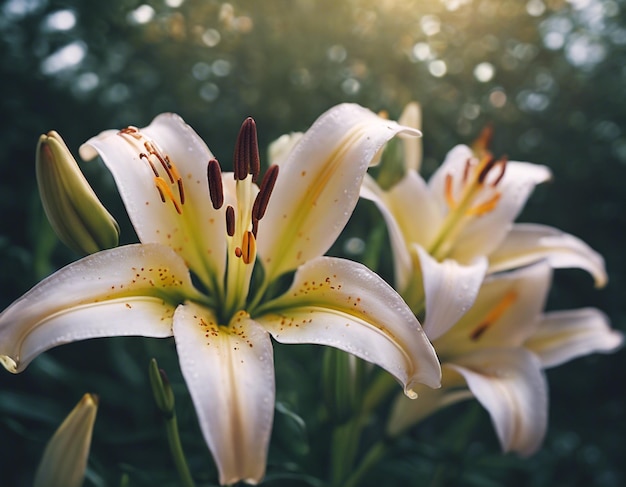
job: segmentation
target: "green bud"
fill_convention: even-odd
[[[39,138],[36,155],[36,173],[39,191],[45,212],[55,232],[62,242],[76,252],[85,255],[117,246],[119,242],[119,227],[116,221],[101,203],[82,173],[77,163],[59,134],[53,130]]]
[[[152,358],[150,362],[149,367],[149,376],[154,398],[158,409],[163,413],[166,418],[171,418],[174,414],[175,398],[170,383],[164,370],[159,368],[156,359]]]
[[[34,487],[79,487],[83,484],[90,447],[93,427],[97,413],[98,401],[97,395],[85,394],[80,401],[66,418],[51,438],[46,447],[41,461],[35,474]]]

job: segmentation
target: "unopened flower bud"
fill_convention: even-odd
[[[105,249],[117,246],[119,241],[119,227],[116,221],[101,203],[82,173],[75,159],[58,133],[52,131],[40,137],[36,155],[36,173],[39,191],[45,212],[55,232],[62,242],[73,250],[81,254],[90,254]]]
[[[51,438],[46,447],[41,461],[35,474],[34,487],[79,487],[83,484],[90,447],[94,422],[96,417],[98,402],[97,396],[90,394],[85,394],[80,401],[63,422]]]
[[[150,362],[149,367],[149,374],[151,386],[157,407],[166,417],[171,417],[174,413],[175,400],[171,385],[164,371],[158,367],[157,361],[153,358]]]

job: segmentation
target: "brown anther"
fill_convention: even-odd
[[[255,182],[260,171],[260,161],[257,136],[256,125],[252,118],[248,117],[243,123],[240,129],[235,147],[234,160],[234,174],[235,180],[244,180],[251,173],[253,182]]]
[[[185,203],[185,196],[183,183],[182,178],[179,177],[177,180],[177,184],[179,195],[181,205]]]
[[[159,177],[159,174],[156,168],[152,162],[150,160],[148,155],[144,153],[140,153],[139,159],[144,159],[149,165],[155,176],[155,177]]]
[[[477,179],[478,183],[483,184],[488,174],[496,164],[497,162],[494,157],[490,155],[486,158],[484,163],[481,161],[480,167],[481,165],[482,167],[479,174]]]
[[[473,142],[472,147],[473,152],[478,158],[482,158],[491,155],[489,148],[491,144],[493,137],[494,130],[492,124],[487,124],[482,130],[477,139]]]
[[[214,209],[220,209],[223,205],[224,202],[223,187],[221,169],[219,163],[216,159],[211,159],[208,164],[207,171],[207,176],[210,198]]]
[[[226,209],[226,228],[228,236],[232,237],[234,235],[235,231],[235,215],[234,208],[230,205],[228,205]]]
[[[237,258],[241,258],[243,254],[243,252],[241,248],[240,247],[236,247],[234,250],[235,255]]]
[[[252,212],[253,217],[260,221],[266,212],[270,197],[277,179],[279,171],[279,166],[275,165],[271,165],[268,169],[261,183],[260,189],[254,201]]]
[[[259,221],[253,214],[252,217],[252,232],[255,237],[256,237],[258,232],[258,227]]]
[[[472,162],[470,158],[468,158],[465,163],[463,175],[463,179],[462,180],[464,184],[467,182],[472,166]]]
[[[484,165],[478,177],[478,182],[485,185],[487,177],[489,173],[493,173],[494,168],[498,168],[499,172],[493,181],[489,183],[493,188],[497,185],[503,177],[506,169],[507,160],[505,156],[497,160],[495,160],[491,155]]]
[[[136,139],[141,139],[142,136],[138,128],[134,126],[129,126],[120,130],[117,135],[128,135],[133,137]]]
[[[150,155],[155,156],[159,161],[166,172],[169,178],[171,183],[174,183],[175,179],[173,174],[171,170],[171,164],[167,161],[150,141],[145,141],[144,146]]]
[[[500,168],[500,172],[491,184],[492,188],[493,187],[497,186],[500,181],[501,181],[505,174],[508,160],[507,156],[502,156],[496,163],[495,167],[496,166]]]
[[[159,184],[156,184],[156,187],[158,191],[162,202],[165,203],[166,201],[165,195]],[[155,182],[156,180],[158,178],[155,178]],[[160,179],[159,177],[158,179]]]
[[[168,184],[163,178],[159,177],[155,177],[154,181],[161,197],[162,201],[165,202],[167,196],[171,200],[178,214],[182,214],[182,210],[179,204],[176,200]]]

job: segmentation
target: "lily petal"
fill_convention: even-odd
[[[551,177],[551,171],[545,166],[522,162],[512,162],[507,162],[505,175],[498,186],[501,198],[494,210],[480,217],[475,218],[462,230],[457,239],[458,244],[452,251],[455,258],[461,261],[469,259],[477,254],[488,255],[498,247],[511,229],[512,223],[521,211],[531,193],[538,184],[548,181]]]
[[[436,205],[424,180],[415,171],[408,171],[403,179],[387,192],[383,191],[369,174],[364,178],[360,196],[375,203],[386,222],[393,250],[396,281],[396,286],[400,291],[405,289],[414,271],[411,256],[409,250],[414,242],[427,246],[434,238],[443,218],[441,210]],[[409,207],[413,211],[406,211]]]
[[[552,270],[546,263],[541,262],[534,265],[500,275],[488,277],[482,286],[473,306],[435,345],[438,353],[441,357],[457,356],[483,348],[498,347],[521,347],[536,331],[539,325],[539,318],[544,307],[551,282]]]
[[[377,206],[385,221],[391,244],[393,255],[395,283],[397,289],[404,290],[408,284],[413,271],[413,265],[410,253],[401,229],[397,221],[386,200],[386,194],[378,185],[376,181],[369,174],[365,174],[362,186],[360,192],[361,197],[371,201]]]
[[[608,280],[603,257],[582,241],[574,236],[548,226],[533,224],[516,224],[502,243],[490,257],[490,263],[489,272],[497,272],[527,265],[542,259],[547,259],[553,268],[580,268],[589,272],[594,278],[596,287],[603,287]]]
[[[451,259],[439,262],[432,257],[421,247],[416,245],[421,267],[426,305],[426,315],[423,327],[430,340],[435,340],[450,329],[473,305],[484,278],[487,267],[487,259],[483,257],[477,259],[471,265],[465,266]]]
[[[269,161],[269,165],[276,165],[281,166],[291,151],[300,140],[304,134],[300,132],[296,132],[288,134],[284,134],[269,145],[268,153]]]
[[[453,364],[444,364],[444,367],[449,367],[457,371],[465,378],[468,386],[476,398],[489,413],[504,452],[514,451],[523,456],[529,456],[537,450],[542,442],[546,432],[548,403],[546,379],[541,369],[540,360],[532,353],[521,348],[487,349],[462,357]]]
[[[210,200],[207,178],[207,163],[213,156],[201,138],[177,115],[167,113],[157,116],[150,125],[133,135],[122,135],[118,132],[107,131],[87,141],[80,149],[81,157],[86,158],[94,156],[94,149],[98,152],[113,175],[131,220],[140,240],[144,243],[155,242],[170,246],[178,252],[208,288],[215,293],[222,283],[216,276],[224,275],[226,243],[224,236],[225,220],[225,208],[214,209]],[[175,176],[172,184],[163,166],[156,157],[152,157],[152,165],[171,190],[171,196],[164,195],[164,202],[155,183],[154,170],[141,154],[148,154],[144,142],[156,144],[163,157],[167,156],[181,178],[180,188]]]
[[[135,336],[164,337],[171,336],[172,316],[177,302],[181,296],[196,296],[189,274],[181,258],[170,248],[156,244],[144,245],[140,244],[120,247],[93,254],[67,266],[41,282],[15,302],[0,315],[0,362],[11,372],[20,372],[40,353],[57,345],[89,338],[116,336]]]
[[[473,398],[472,393],[465,386],[463,378],[459,379],[462,383],[449,379],[454,376],[459,377],[458,373],[448,368],[442,368],[442,388],[434,389],[421,385],[416,388],[417,400],[412,400],[403,395],[397,395],[393,403],[386,429],[387,434],[394,438],[406,430],[422,421],[441,409],[461,401]]]
[[[193,303],[188,303],[177,308],[174,318],[174,332],[181,369],[196,409],[201,429],[219,470],[220,485],[233,484],[241,480],[254,484],[258,483],[264,475],[268,447],[273,419],[275,389],[272,345],[269,335],[243,312],[235,316],[229,326],[219,326],[211,311]]]
[[[309,343],[333,346],[380,366],[393,375],[404,387],[405,393],[411,397],[415,397],[413,390],[416,384],[423,383],[431,387],[438,387],[440,382],[440,367],[433,348],[412,312],[397,293],[377,275],[361,264],[342,259],[327,257],[317,257],[298,269],[291,287],[285,294],[260,309],[257,319],[280,343]]]
[[[283,273],[296,269],[299,265],[326,252],[339,235],[350,217],[358,199],[361,182],[367,169],[387,141],[402,131],[419,135],[418,131],[381,118],[365,108],[352,104],[342,104],[331,109],[321,116],[302,137],[281,165],[281,171],[269,202],[268,209],[258,229],[257,247],[269,282]]]
[[[590,308],[553,312],[547,313],[543,318],[535,334],[526,342],[525,346],[538,355],[544,368],[556,366],[578,357],[597,352],[611,352],[623,345],[624,337],[622,333],[610,328],[608,317],[598,309]]]

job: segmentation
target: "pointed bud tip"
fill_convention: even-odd
[[[101,203],[82,173],[75,159],[59,134],[55,131],[51,131],[39,137],[36,153],[36,174],[39,191],[45,212],[55,232],[62,242],[78,253],[87,254],[117,246],[119,241],[119,226],[115,220]]]

